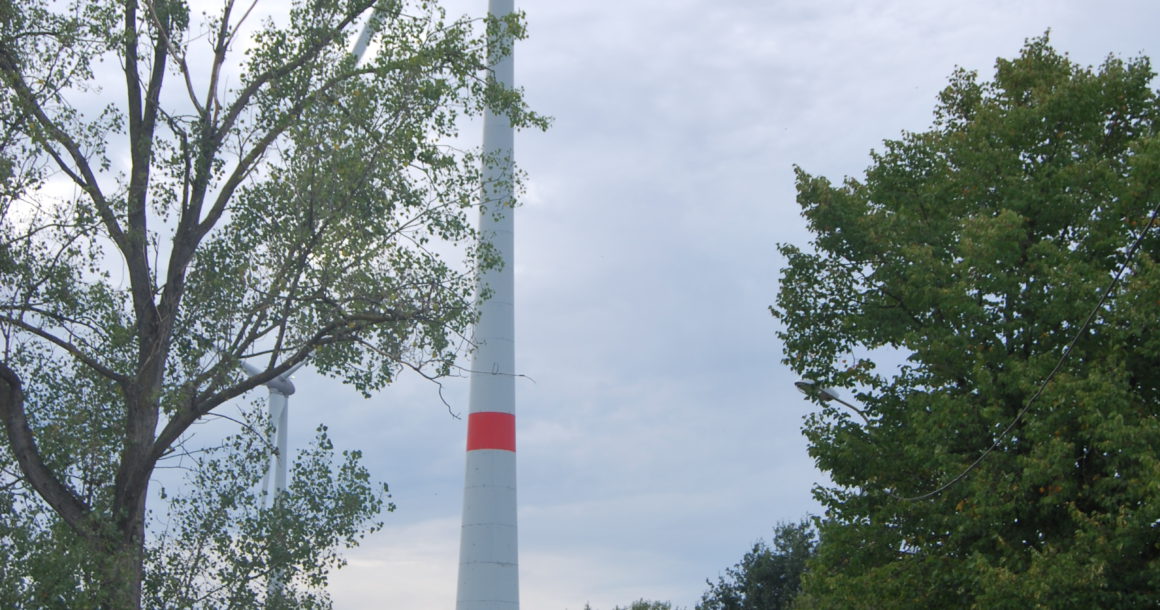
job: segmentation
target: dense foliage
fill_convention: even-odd
[[[727,569],[725,574],[719,577],[717,582],[707,581],[709,587],[696,607],[697,610],[780,610],[790,608],[795,600],[807,562],[813,555],[817,542],[815,530],[808,520],[797,523],[782,523],[775,528],[771,545],[761,541],[756,542],[737,564]]]
[[[1042,38],[1029,41],[1016,59],[998,61],[993,82],[980,82],[974,73],[958,71],[940,96],[932,129],[886,142],[862,178],[838,185],[798,170],[798,202],[814,236],[811,249],[781,245],[786,261],[774,315],[781,320],[786,364],[827,386],[853,389],[867,420],[829,401],[805,423],[811,454],[834,483],[815,492],[826,511],[818,555],[804,579],[800,605],[812,607],[1146,607],[1160,604],[1160,352],[1160,229],[1155,228],[1160,196],[1160,110],[1149,60],[1109,58],[1098,68],[1079,67]],[[906,357],[898,367],[877,367],[871,357]]]
[[[384,499],[352,452],[336,462],[324,433],[297,461],[291,495],[264,512],[252,491],[270,454],[261,416],[244,406],[234,433],[198,454],[190,426],[218,416],[224,405],[304,362],[367,392],[383,387],[405,365],[434,376],[448,372],[472,320],[473,270],[496,262],[472,227],[482,159],[452,146],[461,118],[491,106],[519,126],[544,124],[524,107],[520,95],[488,79],[489,53],[502,54],[523,32],[519,16],[497,20],[447,20],[434,2],[402,0],[318,0],[266,4],[225,0],[200,15],[183,0],[0,0],[0,415],[6,435],[0,450],[0,607],[135,608],[142,604],[188,607],[253,607],[263,602],[265,576],[280,573],[290,605],[327,605],[320,591],[338,548],[357,542]],[[150,485],[165,465],[190,472],[184,495]],[[375,42],[360,63],[350,52],[364,23]],[[243,376],[239,362],[248,358],[261,372]]]
[[[633,602],[627,606],[616,606],[612,610],[674,610],[670,602],[664,602],[641,599]]]

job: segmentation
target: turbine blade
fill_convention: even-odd
[[[291,375],[307,364],[308,359],[300,362],[293,366],[280,376],[285,379],[289,379]]]

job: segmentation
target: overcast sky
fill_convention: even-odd
[[[535,108],[556,118],[551,131],[519,134],[516,155],[531,182],[516,220],[517,338],[518,404],[521,605],[528,610],[605,609],[643,597],[692,607],[712,580],[782,521],[796,520],[816,510],[810,490],[820,479],[800,434],[801,417],[812,408],[793,388],[767,307],[774,301],[780,264],[776,243],[809,243],[794,201],[792,165],[836,180],[863,172],[870,150],[903,131],[927,128],[937,94],[957,65],[991,76],[995,57],[1014,57],[1025,40],[1050,30],[1055,47],[1088,66],[1111,54],[1160,57],[1160,5],[1152,0],[878,0],[623,0],[618,3],[516,0],[529,22],[530,38],[516,48],[517,81]],[[398,509],[331,580],[338,609],[428,610],[454,607],[466,423],[451,416],[432,384],[408,378],[368,401],[306,369],[294,379],[300,391],[291,399],[293,438],[304,439],[324,420],[341,448],[363,448],[374,474],[390,483]],[[467,413],[467,381],[447,382],[445,393],[455,412]],[[487,0],[444,2],[452,13],[483,13]]]

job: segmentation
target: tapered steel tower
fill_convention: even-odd
[[[474,333],[475,349],[471,370],[466,452],[466,466],[456,610],[517,610],[519,606],[515,438],[513,212],[513,129],[508,117],[488,110],[484,117],[484,165],[480,230],[502,260],[502,267],[481,272],[478,281],[491,295],[479,304],[479,318]],[[514,69],[512,53],[500,54],[492,40],[491,61],[495,80],[507,88],[514,87]],[[514,12],[514,0],[489,0],[489,13],[498,18]]]

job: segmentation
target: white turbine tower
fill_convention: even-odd
[[[269,389],[268,406],[269,417],[272,427],[268,444],[276,449],[263,481],[263,504],[268,506],[271,496],[267,492],[270,478],[274,478],[274,490],[272,497],[276,497],[285,491],[287,485],[288,419],[288,399],[296,390],[290,379],[292,374],[306,363],[302,362],[264,384]],[[260,374],[262,370],[243,360],[240,365],[251,376]]]
[[[511,205],[513,198],[513,129],[508,117],[486,110],[484,118],[484,164],[480,228],[481,238],[487,239],[502,261],[502,267],[480,272],[479,287],[491,290],[491,296],[479,305],[479,317],[474,334],[476,350],[473,355],[467,428],[466,463],[456,610],[519,610],[515,439],[513,215]],[[499,58],[494,41],[489,41],[494,79],[506,88],[514,88],[514,67],[511,52]],[[513,12],[515,0],[489,0],[489,14],[499,19]]]

